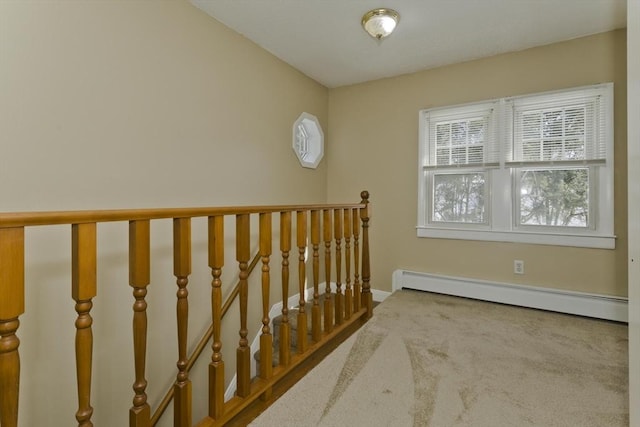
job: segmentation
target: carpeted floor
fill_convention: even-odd
[[[467,426],[482,427],[519,426],[628,426],[628,357],[627,326],[623,324],[403,289],[394,293],[375,309],[373,318],[358,333],[351,337],[250,425],[255,427],[286,426]]]

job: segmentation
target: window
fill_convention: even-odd
[[[303,112],[293,124],[293,129],[292,148],[296,155],[302,167],[315,169],[323,158],[324,152],[324,135],[318,119],[309,113]]]
[[[418,236],[480,240],[488,240],[608,248],[616,247],[613,232],[613,162],[612,83],[583,88],[501,99],[466,105],[420,111],[420,147]]]
[[[427,161],[424,166],[428,185],[428,196],[430,201],[429,222],[440,225],[459,226],[466,224],[489,225],[489,207],[490,179],[489,168],[499,166],[499,152],[495,136],[495,120],[494,105],[490,103],[427,112],[424,131],[429,142]]]

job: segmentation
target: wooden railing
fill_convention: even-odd
[[[78,407],[76,418],[79,426],[92,426],[93,324],[91,312],[97,292],[97,226],[102,222],[127,221],[129,225],[129,282],[133,290],[133,352],[134,356],[133,405],[129,411],[129,426],[134,427],[154,426],[172,396],[174,404],[174,426],[192,426],[192,379],[188,373],[197,355],[187,356],[187,343],[189,308],[188,286],[191,273],[191,219],[201,217],[208,218],[208,266],[211,270],[211,355],[208,380],[209,393],[208,416],[198,422],[198,426],[222,426],[258,398],[268,399],[273,385],[339,333],[355,323],[365,321],[372,316],[369,255],[369,195],[365,190],[356,204],[126,210],[24,213],[0,213],[0,427],[17,427],[20,376],[19,331],[20,317],[25,311],[25,253],[25,229],[36,226],[69,225],[71,229],[71,289],[76,311],[75,356]],[[178,358],[174,385],[152,417],[148,401],[146,373],[148,326],[146,290],[151,281],[151,220],[173,219],[173,264],[177,287],[177,340]],[[227,216],[235,217],[235,251],[238,264],[239,340],[236,352],[236,371],[237,389],[234,397],[225,401],[225,362],[222,356],[221,318],[231,304],[229,299],[223,306],[222,275],[226,252],[224,225]],[[258,256],[261,263],[261,325],[251,325],[252,330],[261,328],[259,377],[251,378],[251,354],[248,335],[250,330],[248,311],[251,240],[250,224],[252,216],[258,216]],[[273,339],[269,317],[272,267],[272,217],[279,214],[279,239],[282,313],[283,319],[280,327],[279,366],[272,367]],[[291,354],[291,329],[289,320],[290,254],[295,215],[295,241],[298,251],[298,292],[300,296],[297,318],[297,349]],[[320,245],[324,241],[324,303],[320,305]],[[310,264],[313,295],[310,310],[304,297],[308,286],[307,264]],[[309,311],[311,316],[311,340],[308,340],[307,319]],[[195,349],[198,354],[206,345],[206,338]],[[335,277],[335,293],[330,287]],[[29,366],[22,366],[23,371],[29,372]],[[308,248],[312,255],[307,259]]]

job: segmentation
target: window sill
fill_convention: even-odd
[[[549,233],[540,233],[505,231],[473,230],[436,228],[422,227],[418,226],[417,231],[417,237],[465,240],[472,240],[502,242],[535,244],[576,247],[607,249],[615,249],[616,236],[612,235],[593,235],[571,234]]]

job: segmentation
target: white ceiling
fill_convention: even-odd
[[[389,0],[385,2],[377,0],[190,0],[194,5],[315,80],[330,88],[373,80],[551,43],[620,28],[626,27],[626,0]],[[377,7],[391,7],[400,13],[400,22],[395,32],[382,42],[378,42],[365,33],[360,24],[362,15],[369,10]]]

